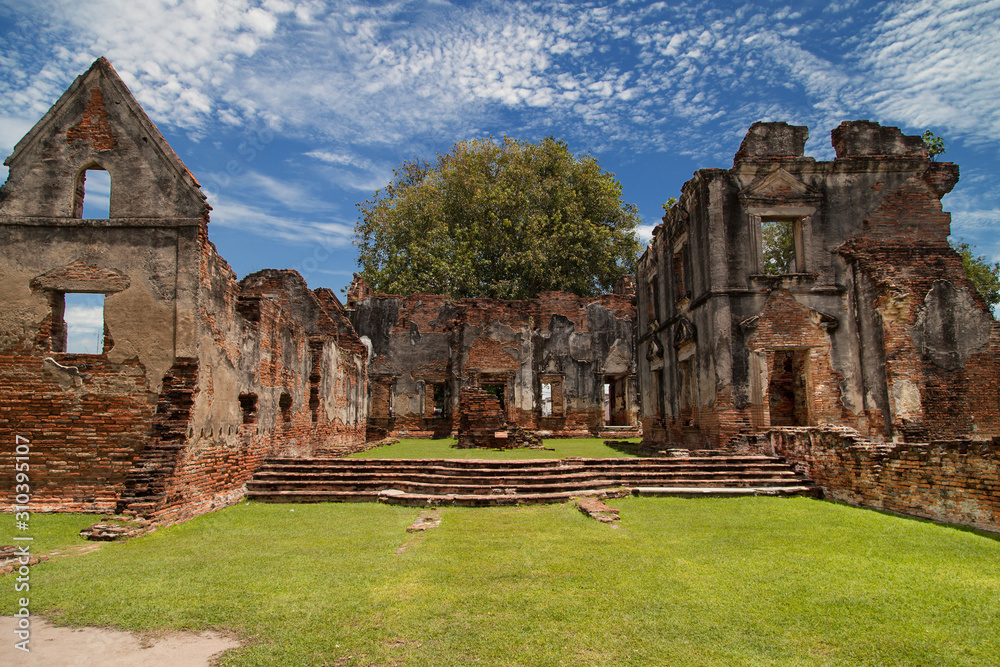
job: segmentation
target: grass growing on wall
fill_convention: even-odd
[[[633,454],[604,445],[604,439],[592,438],[566,439],[546,439],[542,442],[547,449],[543,450],[525,448],[505,450],[477,449],[461,449],[454,447],[456,439],[401,439],[399,443],[381,447],[352,455],[348,458],[448,459],[479,459],[502,460],[570,458],[568,457],[601,458],[628,457]],[[639,443],[638,438],[628,442]]]
[[[32,606],[64,623],[106,625],[139,630],[215,628],[237,632],[248,644],[224,656],[224,665],[386,665],[439,667],[472,665],[994,665],[1000,650],[1000,541],[979,534],[805,498],[682,499],[650,498],[614,501],[623,518],[618,529],[588,519],[570,505],[475,509],[443,508],[441,526],[416,535],[404,531],[421,510],[372,504],[240,505],[83,556],[47,562],[32,569]],[[3,612],[12,613],[13,587],[0,580]]]

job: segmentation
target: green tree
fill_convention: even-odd
[[[976,288],[992,310],[1000,303],[1000,263],[995,262],[991,265],[985,256],[974,256],[975,247],[962,239],[957,241],[949,240],[950,244],[961,256],[966,275]]]
[[[589,155],[573,155],[566,144],[551,137],[535,143],[505,138],[499,142],[492,138],[460,142],[432,163],[415,157],[395,170],[393,181],[359,206],[360,218],[353,234],[363,278],[377,291],[407,294],[426,291],[456,297],[529,298],[545,290],[564,290],[587,296],[610,291],[621,276],[634,271],[639,245],[635,235],[639,219],[636,206],[621,201],[622,185]]]
[[[794,266],[795,258],[794,225],[789,221],[767,221],[761,223],[763,266],[764,273],[770,275],[781,275],[797,270]]]
[[[927,150],[928,158],[935,160],[937,155],[945,153],[944,139],[935,135],[931,130],[926,130],[921,137]]]

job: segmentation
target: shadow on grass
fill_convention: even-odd
[[[605,440],[603,444],[610,448],[630,456],[638,457],[642,456],[640,449],[640,441],[620,440]]]
[[[825,498],[821,501],[858,510],[873,512],[888,517],[892,517],[909,520],[920,523],[930,524],[952,529],[961,532],[969,533],[995,541],[1000,543],[1000,532],[994,532],[970,526],[934,520],[928,518],[895,512],[888,510],[855,505],[839,500],[829,498]]]

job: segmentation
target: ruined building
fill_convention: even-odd
[[[14,149],[0,199],[0,438],[10,451],[29,452],[32,510],[127,511],[169,523],[236,501],[267,456],[341,455],[369,447],[366,436],[449,437],[459,432],[495,447],[525,429],[552,436],[626,436],[642,431],[647,448],[721,448],[784,456],[841,501],[1000,530],[1000,438],[1000,378],[1000,327],[964,274],[961,259],[947,244],[951,220],[939,201],[959,179],[956,165],[929,161],[921,139],[866,121],[844,123],[832,132],[837,159],[825,163],[803,156],[807,128],[760,122],[751,127],[730,169],[699,169],[656,231],[633,283],[625,281],[614,294],[590,298],[551,292],[525,302],[375,294],[359,279],[352,285],[345,308],[329,289],[311,290],[295,271],[265,270],[238,280],[208,238],[209,207],[198,183],[157,131],[108,62],[101,58],[75,82]],[[97,341],[89,352],[70,347],[77,319],[66,316],[82,294],[97,301]],[[83,218],[89,175],[110,174],[110,209],[102,219]],[[0,493],[14,498],[16,476],[0,474]]]
[[[869,121],[845,122],[831,132],[836,160],[820,162],[803,154],[808,129],[781,123],[756,123],[748,131],[730,169],[701,169],[684,186],[678,202],[664,217],[640,262],[638,274],[638,360],[645,438],[652,446],[673,443],[691,447],[725,447],[736,434],[762,431],[775,426],[840,426],[876,440],[918,441],[963,436],[985,437],[1000,434],[999,362],[1000,330],[980,295],[966,278],[960,257],[949,247],[950,219],[939,201],[958,181],[958,166],[929,160],[922,139]]]
[[[267,454],[306,455],[324,447],[347,452],[364,442],[367,407],[367,351],[330,290],[310,291],[301,277],[293,271],[263,271],[239,281],[208,239],[209,207],[198,183],[152,124],[109,63],[102,58],[78,78],[6,159],[10,174],[0,194],[0,440],[30,442],[32,509],[131,510],[163,520],[182,518],[239,498],[244,484]],[[68,352],[65,304],[74,294],[92,294],[103,303],[103,335],[100,348],[88,354]],[[87,177],[99,169],[111,174],[110,209],[108,219],[82,219]],[[1,476],[0,493],[12,498],[14,475]]]
[[[369,374],[371,385],[370,422],[376,432],[411,437],[447,437],[458,432],[460,416],[483,408],[479,388],[493,397],[504,422],[555,437],[576,437],[632,435],[638,432],[638,396],[635,383],[634,340],[634,293],[630,279],[625,279],[615,294],[589,298],[561,292],[544,293],[529,301],[502,301],[487,299],[451,299],[445,296],[424,294],[406,296],[374,294],[359,276],[348,291],[347,310],[354,328],[371,347]]]

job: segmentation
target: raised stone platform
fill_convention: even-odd
[[[485,506],[562,502],[577,496],[617,497],[628,495],[721,496],[748,495],[821,495],[821,490],[780,458],[765,456],[713,456],[707,457],[663,458],[551,459],[504,461],[491,460],[331,459],[301,459],[277,458],[268,460],[248,484],[248,499],[264,502],[378,502],[401,505],[424,506],[450,505]]]

